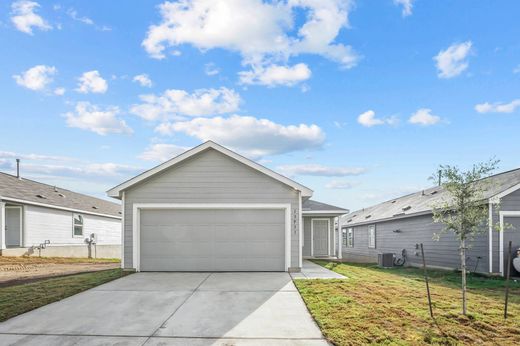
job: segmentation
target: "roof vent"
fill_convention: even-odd
[[[371,217],[373,215],[369,215],[365,216],[365,219],[367,219]]]
[[[405,213],[403,212],[399,213],[397,213],[393,215],[395,217],[405,215]]]
[[[54,188],[54,192],[58,192],[58,190],[56,186],[54,186],[53,190]]]
[[[405,206],[407,207],[403,207],[402,210],[405,211],[409,210],[413,207],[409,206]]]
[[[433,192],[432,190],[431,195],[434,195],[438,193],[438,191],[436,190],[434,191]]]
[[[35,196],[42,199],[46,199],[46,196],[39,194],[38,194]]]
[[[425,196],[425,192],[426,191],[422,190],[421,195],[424,196]]]
[[[63,198],[65,197],[65,195],[61,193],[58,193],[59,196]]]
[[[348,223],[352,222],[352,219],[348,219],[350,220],[347,220],[347,224]]]
[[[98,207],[96,206],[92,206],[93,209],[98,209]]]
[[[395,200],[391,201],[392,204],[397,202],[395,201],[397,200]]]
[[[120,211],[119,210],[118,214],[122,215],[122,212]]]

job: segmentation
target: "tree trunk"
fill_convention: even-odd
[[[466,286],[466,254],[465,239],[462,239],[461,242],[460,252],[461,260],[462,283],[462,311],[463,315],[466,315],[467,313]]]

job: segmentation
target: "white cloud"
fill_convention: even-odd
[[[419,125],[426,126],[435,125],[441,121],[440,117],[431,113],[432,111],[431,109],[425,108],[420,108],[422,109],[418,109],[415,113],[413,113],[409,119],[409,123]]]
[[[35,13],[40,6],[37,2],[22,0],[20,1],[16,1],[12,3],[11,8],[12,12],[11,21],[19,31],[32,35],[33,35],[33,27],[43,31],[51,30],[52,26],[45,20],[39,15]]]
[[[138,158],[148,161],[154,161],[163,162],[168,160],[184,152],[190,148],[171,144],[158,143],[160,144],[154,144],[147,148]]]
[[[325,134],[317,125],[310,125],[302,124],[285,126],[266,119],[260,119],[249,116],[234,115],[226,118],[221,117],[207,118],[196,118],[186,121],[171,123],[163,123],[156,128],[157,132],[166,135],[178,132],[197,138],[202,141],[213,140],[221,144],[239,151],[253,158],[258,158],[263,156],[281,154],[301,150],[320,148],[324,144]]]
[[[516,99],[508,103],[490,103],[486,102],[475,106],[475,110],[480,113],[513,113],[516,109],[520,107],[520,99]]]
[[[518,65],[513,69],[513,73],[516,74],[520,74],[520,64]]]
[[[71,8],[67,10],[67,15],[69,15],[73,20],[78,21],[85,24],[90,25],[94,25],[94,21],[86,16],[80,17],[75,9]]]
[[[359,124],[366,127],[370,127],[387,124],[388,125],[396,125],[399,121],[398,117],[393,116],[385,118],[376,118],[375,112],[373,110],[369,110],[359,115],[357,120]]]
[[[146,87],[152,87],[152,83],[153,84],[151,80],[147,74],[141,74],[134,76],[133,80],[134,82],[138,82],[141,86]]]
[[[59,96],[63,96],[65,94],[66,90],[66,89],[62,87],[57,87],[59,88],[55,88],[53,92],[54,92],[55,95]]]
[[[91,131],[101,135],[105,135],[111,133],[123,133],[130,134],[134,131],[128,126],[124,120],[118,118],[117,115],[121,113],[118,107],[108,107],[104,109],[100,109],[98,106],[90,104],[89,102],[78,102],[75,107],[75,111],[66,113],[65,116],[67,124],[70,127],[78,128]]]
[[[150,26],[142,45],[151,57],[159,59],[165,58],[166,47],[178,47],[184,44],[189,44],[204,51],[215,48],[226,49],[240,53],[246,64],[261,64],[271,60],[286,61],[292,56],[303,54],[316,54],[339,63],[342,67],[349,68],[355,66],[359,58],[352,48],[336,41],[339,32],[348,25],[348,17],[351,1],[339,0],[293,0],[270,2],[259,0],[244,0],[238,1],[216,0],[185,0],[177,2],[164,2],[159,7],[162,22]],[[295,22],[296,12],[305,12],[305,22],[298,27]]]
[[[325,185],[326,188],[331,189],[350,189],[354,187],[356,185],[352,183],[347,181],[332,180]]]
[[[31,90],[38,91],[44,90],[48,84],[50,84],[53,80],[52,76],[56,74],[57,70],[55,67],[43,65],[37,65],[18,75],[13,76],[17,84]]]
[[[82,76],[78,78],[79,81],[77,91],[81,93],[105,93],[108,88],[108,84],[106,80],[102,78],[100,74],[97,70],[92,70],[94,71],[89,71],[82,74]]]
[[[436,62],[436,66],[438,70],[438,78],[451,78],[459,75],[468,68],[469,64],[467,60],[467,57],[471,51],[472,45],[472,41],[468,41],[458,44],[454,44],[449,47],[445,50],[442,50],[433,58]]]
[[[16,166],[16,158],[21,158],[21,175],[24,176],[37,174],[76,177],[78,176],[95,178],[118,177],[138,173],[141,169],[138,167],[122,164],[108,162],[102,163],[95,163],[84,161],[75,157],[58,156],[54,155],[36,154],[32,153],[30,154],[0,151],[0,168],[7,170],[15,170]]]
[[[412,14],[413,4],[414,0],[394,0],[394,4],[400,6],[402,6],[402,16],[404,17],[408,16]]]
[[[271,65],[265,67],[252,65],[252,71],[245,71],[239,72],[240,80],[241,84],[252,84],[263,85],[271,87],[283,85],[286,86],[292,86],[308,79],[311,77],[311,71],[306,64],[300,63],[293,66]]]
[[[219,114],[230,113],[238,110],[241,100],[240,95],[233,90],[224,87],[217,89],[202,89],[196,90],[191,94],[184,90],[168,89],[161,95],[148,94],[139,96],[142,102],[131,107],[130,112],[147,120],[154,120],[177,119],[184,116],[205,116]]]
[[[204,70],[205,74],[209,76],[214,76],[220,73],[220,69],[213,63],[208,63],[203,67],[205,67]]]
[[[298,165],[284,165],[277,167],[278,170],[290,176],[297,176],[301,175],[312,176],[325,176],[329,177],[352,176],[356,176],[364,173],[367,171],[366,168],[358,167],[343,167],[325,166],[317,164],[300,164]]]

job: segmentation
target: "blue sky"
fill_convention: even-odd
[[[454,164],[464,167],[495,156],[501,160],[500,171],[519,167],[520,91],[520,3],[516,1],[458,1],[392,0],[370,1],[311,0],[265,1],[197,0],[180,2],[124,1],[0,1],[0,96],[0,170],[12,173],[16,156],[22,159],[22,175],[103,198],[104,191],[122,181],[210,138],[289,176],[313,189],[317,200],[356,209],[429,186],[428,178],[439,164]]]

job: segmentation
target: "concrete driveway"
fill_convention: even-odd
[[[164,345],[306,345],[315,346],[328,344],[308,312],[288,273],[138,273],[114,281],[19,316],[0,324],[0,345]]]

